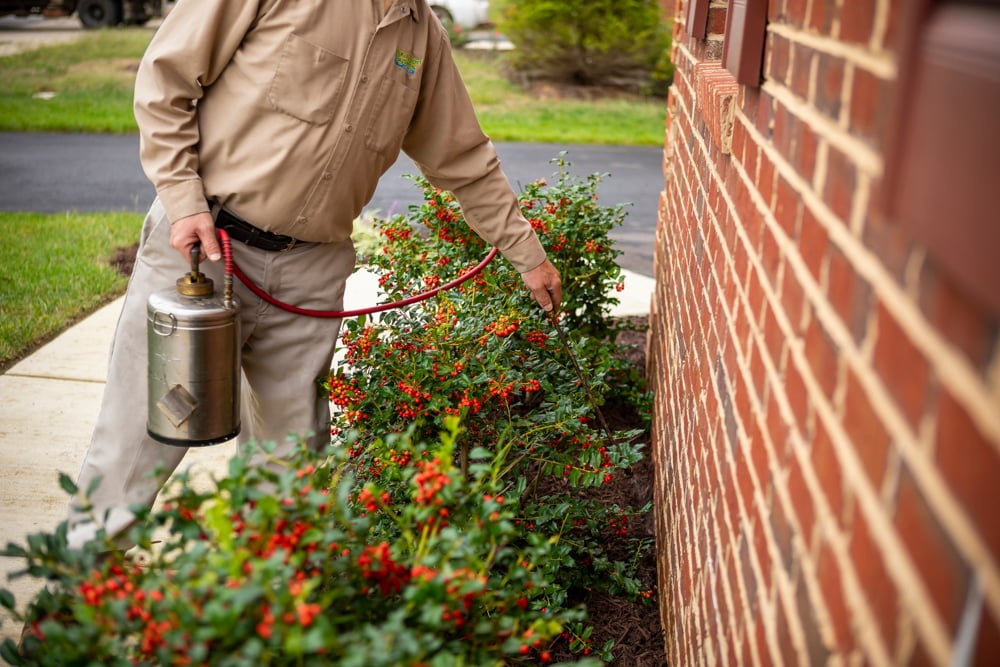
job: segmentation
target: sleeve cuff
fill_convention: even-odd
[[[510,247],[501,251],[505,258],[517,269],[519,273],[525,273],[541,265],[547,258],[546,252],[535,234],[531,234],[530,236]]]
[[[209,210],[202,182],[196,179],[181,182],[159,188],[157,194],[163,205],[171,224],[182,218]]]

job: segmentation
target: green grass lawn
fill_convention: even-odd
[[[502,68],[502,54],[458,51],[456,59],[484,130],[495,141],[538,142],[572,144],[663,145],[665,118],[665,103],[661,100],[636,97],[625,97],[589,100],[564,100],[540,99],[507,80],[500,72]]]
[[[83,315],[89,313],[123,292],[127,279],[109,264],[116,248],[132,246],[138,239],[143,215],[128,213],[67,214],[0,213],[0,225],[5,241],[0,246],[0,370]]]
[[[77,42],[48,46],[0,59],[0,131],[38,131],[124,133],[136,132],[132,109],[132,90],[136,67],[153,32],[146,28],[123,28],[87,32]],[[456,52],[456,58],[487,134],[496,141],[662,145],[665,107],[663,100],[638,98],[558,101],[537,98],[503,77],[502,52]]]
[[[153,33],[147,29],[111,29],[85,33],[77,42],[47,46],[0,58],[0,131],[44,131],[122,133],[136,132],[136,127],[132,112],[132,91],[136,67]]]

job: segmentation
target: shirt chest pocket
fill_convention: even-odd
[[[274,109],[306,122],[319,125],[328,123],[333,116],[347,75],[349,61],[322,47],[313,44],[292,33],[285,42],[268,93],[268,100]]]
[[[418,92],[386,75],[380,82],[365,136],[366,148],[382,154],[397,153],[401,146],[415,109],[418,97]]]

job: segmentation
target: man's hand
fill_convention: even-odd
[[[521,274],[523,281],[531,292],[533,297],[546,312],[558,312],[562,298],[561,281],[558,271],[547,258],[544,263],[532,270]]]
[[[200,241],[203,255],[213,262],[221,260],[221,249],[216,234],[213,216],[208,212],[203,212],[179,219],[172,224],[170,238],[170,245],[181,253],[186,261],[190,261],[190,252],[193,245]]]

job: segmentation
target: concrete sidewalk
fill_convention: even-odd
[[[67,497],[57,482],[60,471],[75,479],[89,441],[99,407],[105,380],[108,350],[123,299],[118,299],[68,330],[0,377],[0,543],[24,544],[31,533],[52,531],[65,517]],[[224,473],[235,446],[230,443],[213,447],[191,449],[181,466],[208,480]],[[617,316],[648,314],[654,283],[651,278],[625,271],[625,290],[617,295],[622,302],[612,313]],[[377,282],[371,274],[359,271],[349,280],[345,308],[356,309],[377,302]],[[21,568],[18,559],[0,558],[0,587],[13,591],[21,608],[40,587],[40,582],[23,578],[8,582],[8,574]],[[0,639],[19,636],[21,625],[11,622],[6,612],[0,612]]]

